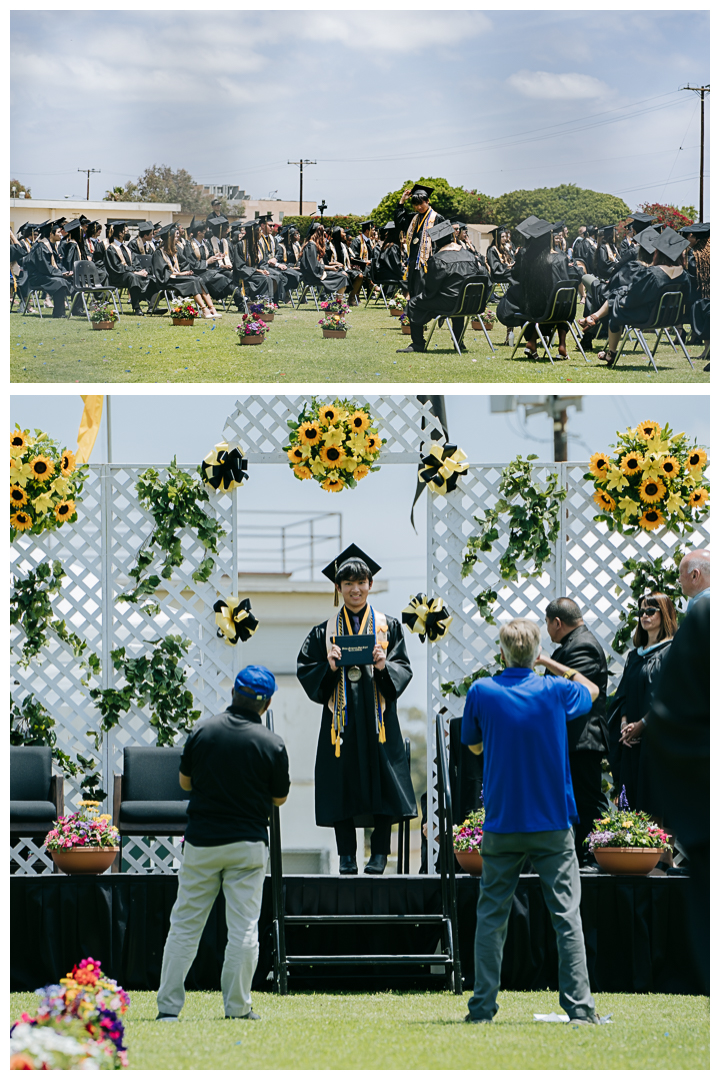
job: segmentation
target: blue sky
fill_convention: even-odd
[[[696,95],[678,87],[709,82],[709,12],[696,10],[516,11],[94,11],[16,11],[11,14],[11,172],[41,198],[84,197],[85,181],[78,168],[101,169],[91,180],[91,198],[99,199],[108,188],[135,178],[152,163],[187,168],[200,183],[235,183],[255,197],[297,198],[298,170],[287,160],[316,159],[306,172],[305,197],[326,200],[330,212],[365,212],[410,176],[435,175],[494,196],[511,190],[572,183],[621,196],[633,209],[646,200],[698,206],[699,104]]]
[[[330,495],[313,482],[298,482],[286,466],[258,465],[250,467],[250,478],[239,494],[247,511],[329,511],[342,513],[344,543],[356,542],[384,567],[379,577],[389,582],[389,591],[383,594],[382,610],[398,615],[412,594],[425,589],[426,543],[424,495],[418,503],[415,534],[409,520],[416,475],[413,465],[387,465],[350,491]],[[113,460],[118,463],[167,464],[175,454],[180,464],[199,463],[221,437],[226,418],[234,411],[234,395],[112,395]],[[685,431],[707,447],[710,434],[709,397],[704,395],[594,394],[584,396],[582,413],[570,408],[570,460],[586,462],[594,451],[611,449],[616,431],[649,419],[670,424],[674,431]],[[518,454],[536,453],[541,460],[552,460],[552,424],[547,416],[522,417],[523,410],[513,414],[491,414],[488,395],[446,395],[450,435],[475,463],[506,463]],[[10,424],[32,429],[41,427],[68,448],[74,448],[83,407],[79,395],[13,395],[10,400]],[[425,709],[425,650],[414,635],[408,638],[415,676],[403,703]],[[91,462],[106,461],[104,431],[94,447]],[[336,553],[328,550],[327,561]]]

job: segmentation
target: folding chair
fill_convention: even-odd
[[[585,361],[590,362],[583,349],[574,325],[579,281],[561,280],[556,286],[548,301],[546,310],[541,317],[535,320],[529,320],[522,326],[510,359],[512,360],[523,339],[524,332],[529,325],[534,325],[550,362],[554,364],[549,345],[555,329],[560,325],[565,324],[570,332]],[[553,330],[547,343],[540,328],[541,324],[552,324]]]
[[[375,288],[379,289],[382,299],[387,311],[390,311],[387,296],[385,289],[386,287],[395,291],[405,287],[405,283],[401,282],[385,282],[374,285],[367,297],[364,307],[367,308],[368,305],[373,297],[373,292]],[[377,296],[374,300],[377,306]]]
[[[75,263],[73,270],[73,281],[75,292],[69,299],[67,318],[71,317],[77,295],[81,297],[84,313],[89,323],[91,321],[86,299],[89,296],[95,299],[109,296],[116,314],[119,316],[122,312],[118,291],[114,286],[101,284],[97,268],[94,263],[88,260],[82,260]]]
[[[425,348],[427,352],[435,330],[440,320],[445,319],[455,348],[461,356],[461,346],[469,320],[473,317],[481,315],[485,308],[491,287],[485,278],[480,280],[470,280],[465,284],[459,305],[454,312],[441,314],[432,318],[432,324]],[[464,317],[464,325],[458,340],[456,340],[451,320],[460,317]],[[483,324],[482,329],[488,344],[493,352],[495,351],[486,329]]]
[[[678,343],[691,368],[695,369],[678,329],[678,324],[682,324],[682,319],[685,297],[681,291],[662,293],[653,316],[647,324],[641,327],[626,325],[611,368],[616,367],[631,333],[634,332],[636,338],[656,373],[658,370],[654,359],[664,331],[672,344],[669,332],[671,328],[674,332]],[[656,342],[651,352],[644,335],[649,331],[656,331]]]

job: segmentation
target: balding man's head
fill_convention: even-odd
[[[684,556],[679,565],[679,583],[683,594],[690,599],[710,587],[710,553],[708,549],[693,549]]]

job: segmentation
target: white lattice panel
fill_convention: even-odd
[[[271,397],[251,396],[237,400],[234,412],[227,419],[224,431],[225,438],[240,445],[250,463],[287,463],[287,453],[281,448],[288,445],[290,431],[287,422],[296,420],[305,402],[309,401],[309,397],[280,395]],[[387,440],[379,459],[380,463],[417,461],[422,443],[428,439],[428,433],[440,427],[429,403],[421,403],[416,396],[399,397],[376,396],[357,399],[360,404],[367,404],[379,423],[379,434]],[[321,395],[320,400],[332,401],[334,395]],[[445,442],[442,434],[438,441]]]
[[[544,633],[545,608],[554,597],[569,596],[581,605],[585,622],[602,643],[610,660],[609,692],[615,689],[626,658],[614,652],[611,643],[619,624],[620,611],[627,609],[631,596],[629,583],[622,578],[622,565],[628,558],[670,556],[680,543],[693,547],[709,545],[709,518],[684,539],[666,529],[650,533],[640,530],[630,537],[608,532],[606,525],[593,521],[597,508],[592,500],[593,484],[583,479],[586,463],[534,463],[535,477],[546,484],[548,475],[554,471],[569,494],[560,507],[564,525],[542,575],[505,583],[497,567],[507,542],[503,535],[504,515],[499,526],[500,538],[489,553],[480,552],[473,572],[464,581],[461,577],[462,559],[468,536],[479,531],[474,516],[481,517],[497,502],[503,464],[472,465],[456,490],[445,497],[428,494],[428,594],[443,597],[454,619],[447,637],[432,649],[428,670],[428,792],[432,793],[432,810],[429,819],[436,854],[437,820],[435,746],[435,716],[444,708],[446,720],[461,713],[465,699],[442,696],[441,683],[457,682],[481,666],[493,669],[500,623],[522,616],[538,622]],[[488,588],[499,593],[493,613],[497,625],[488,624],[478,611],[474,596]]]

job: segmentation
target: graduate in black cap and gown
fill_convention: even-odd
[[[205,244],[204,239],[207,228],[206,222],[196,221],[194,216],[188,231],[189,238],[182,252],[183,264],[181,269],[189,269],[193,276],[197,277],[203,282],[204,290],[214,299],[220,299],[230,294],[234,289],[232,280],[224,275],[218,267],[222,257],[218,254],[214,254],[210,245]]]
[[[348,286],[348,276],[340,270],[328,269],[325,264],[326,244],[326,236],[324,228],[321,222],[312,222],[308,234],[302,249],[299,267],[301,271],[303,282],[312,285],[316,288],[322,286],[328,292],[339,296],[343,295]]]
[[[72,272],[63,267],[57,247],[62,237],[62,230],[58,221],[44,223],[39,228],[39,237],[24,262],[24,266],[28,273],[28,292],[37,290],[44,294],[49,294],[53,301],[53,318],[63,318],[65,314],[65,299],[73,292],[72,279]]]
[[[299,652],[297,676],[310,700],[323,705],[315,768],[315,794],[316,824],[335,829],[341,874],[357,874],[355,828],[372,826],[371,856],[364,873],[383,874],[390,851],[392,822],[418,814],[395,703],[412,678],[401,622],[378,611],[369,603],[368,595],[380,566],[353,543],[322,571],[336,585],[336,603],[341,595],[343,605],[334,616],[312,629]],[[342,664],[342,648],[333,641],[334,637],[369,636],[373,660],[359,666]]]
[[[17,236],[10,231],[10,266],[13,283],[22,303],[26,302],[29,290],[28,281],[28,273],[24,264],[32,248],[38,227],[26,221],[17,231]]]
[[[171,289],[181,297],[194,297],[203,318],[220,317],[214,306],[212,299],[205,289],[201,279],[193,275],[189,269],[181,270],[178,260],[175,240],[176,226],[172,223],[160,228],[158,235],[161,240],[161,246],[154,251],[152,257],[152,274],[157,287],[164,289]]]
[[[685,321],[689,321],[692,329],[691,346],[704,341],[706,348],[701,358],[705,358],[709,353],[710,331],[710,223],[697,223],[680,229],[680,234],[688,239],[690,246],[687,252],[687,271],[691,289],[688,304],[689,309]]]
[[[515,261],[515,257],[510,240],[510,232],[506,226],[498,226],[492,233],[492,241],[486,253],[486,259],[492,284],[509,284],[512,277],[512,268]]]
[[[380,241],[374,246],[370,274],[373,284],[393,287],[402,285],[404,271],[401,248],[399,242],[398,232],[394,221],[389,221],[380,229]]]
[[[625,236],[620,243],[618,247],[618,255],[621,256],[630,249],[637,246],[637,236],[646,229],[651,226],[654,220],[653,216],[639,212],[632,214],[627,224],[627,231]]]
[[[359,234],[353,238],[350,243],[350,249],[352,257],[362,263],[369,265],[371,261],[375,243],[370,235],[372,228],[372,221],[368,220],[361,223]]]
[[[241,303],[237,289],[238,287],[249,300],[264,299],[272,301],[274,294],[274,282],[267,270],[258,269],[257,240],[258,223],[249,222],[238,227],[238,238],[232,249],[233,273],[233,281],[236,286],[235,300],[240,311]]]
[[[432,253],[432,242],[428,234],[430,229],[444,222],[445,218],[433,209],[429,201],[434,189],[421,184],[415,184],[412,189],[406,189],[401,196],[399,206],[395,214],[395,222],[399,231],[406,232],[406,241],[408,256],[406,286],[411,297],[420,293],[423,288],[423,281],[427,265]],[[412,210],[404,210],[404,204],[409,197]]]
[[[340,226],[335,226],[332,231],[331,238],[326,244],[326,265],[333,269],[340,269],[347,275],[350,287],[348,298],[348,306],[358,306],[358,294],[363,284],[363,274],[360,269],[353,266],[347,240],[347,236],[344,229]]]
[[[596,276],[602,280],[608,280],[613,266],[619,256],[615,243],[615,226],[611,225],[598,229],[598,245],[596,250],[593,270]]]
[[[301,275],[297,265],[300,253],[299,232],[291,226],[283,226],[274,238],[275,244],[275,254],[277,265],[283,272],[287,289],[291,291],[299,287]]]
[[[137,317],[145,314],[140,308],[140,302],[146,295],[153,283],[147,269],[133,269],[132,253],[124,242],[127,230],[125,221],[114,222],[112,228],[112,238],[105,251],[105,258],[110,284],[118,288],[128,288],[133,312]]]

